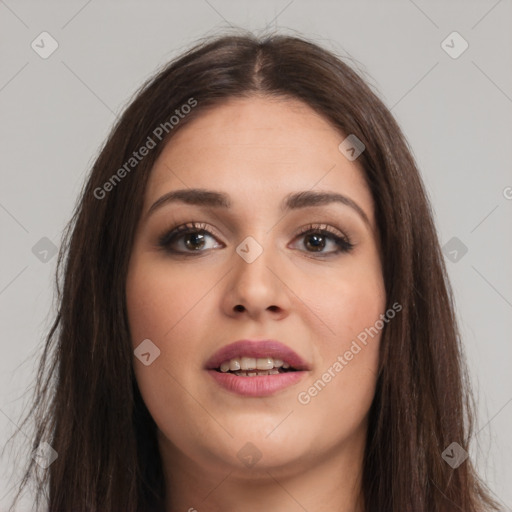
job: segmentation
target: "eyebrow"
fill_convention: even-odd
[[[229,195],[224,193],[205,189],[194,188],[190,189],[181,189],[172,191],[165,194],[155,201],[149,209],[146,215],[148,217],[158,209],[165,205],[176,202],[181,202],[192,205],[229,209],[232,205]],[[289,211],[309,207],[322,206],[334,203],[340,203],[349,207],[356,211],[368,226],[370,226],[370,222],[364,210],[352,199],[344,195],[333,192],[303,191],[289,194],[284,198],[281,207],[281,211]]]

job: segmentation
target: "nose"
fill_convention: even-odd
[[[277,257],[271,249],[262,247],[263,251],[253,261],[249,258],[244,259],[236,251],[233,255],[233,269],[228,275],[229,281],[225,292],[223,304],[224,311],[228,316],[235,317],[245,315],[253,319],[259,319],[266,314],[276,320],[284,319],[289,313],[291,303],[290,296],[291,292],[285,281],[282,270],[280,270]]]

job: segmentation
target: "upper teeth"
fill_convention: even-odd
[[[252,370],[256,369],[261,370],[269,370],[273,368],[283,367],[285,370],[291,366],[281,360],[270,357],[266,358],[237,357],[223,362],[220,366],[221,372],[244,370]]]

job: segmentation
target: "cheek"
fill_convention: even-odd
[[[203,309],[206,301],[201,301],[206,293],[204,282],[209,282],[185,272],[177,266],[173,266],[153,260],[148,260],[143,256],[131,266],[127,281],[126,292],[127,309],[133,349],[136,349],[143,340],[149,339],[160,351],[158,357],[147,367],[134,357],[134,369],[141,392],[149,409],[155,412],[163,404],[167,403],[172,394],[177,403],[183,400],[182,385],[191,390],[195,384],[190,378],[200,367],[200,344],[204,337],[204,326],[198,319],[207,316]]]
[[[380,279],[370,279],[366,276],[366,280],[353,277],[333,287],[332,300],[326,308],[326,312],[335,332],[337,350],[348,349],[347,342],[354,339],[366,330],[374,325],[384,311],[386,302],[384,290]]]
[[[194,315],[194,307],[201,298],[201,290],[185,279],[184,273],[167,265],[165,269],[156,261],[149,262],[142,256],[131,261],[126,288],[126,301],[132,345],[135,350],[143,340],[149,339],[160,351],[158,357],[147,367],[134,358],[134,366],[140,387],[154,387],[157,395],[162,387],[169,387],[169,381],[173,378],[165,374],[165,369],[172,374],[179,365],[179,361],[186,361],[188,356],[194,349],[192,343],[180,343],[178,339],[184,335],[184,329],[188,332],[190,340],[195,340],[194,329],[197,322],[188,322]]]
[[[336,269],[329,268],[327,272],[314,274],[302,272],[303,276],[296,280],[294,291],[302,298],[314,315],[309,315],[308,322],[311,328],[316,325],[317,336],[314,342],[314,346],[321,360],[348,349],[352,340],[369,328],[373,326],[385,309],[386,301],[385,289],[379,261],[376,254],[370,253],[347,260]]]
[[[193,433],[198,427],[193,418],[185,414],[169,414],[173,410],[197,411],[198,417],[202,414],[193,398],[199,394],[193,377],[200,365],[197,355],[200,347],[196,344],[204,338],[201,325],[197,320],[205,287],[198,286],[201,281],[175,267],[161,265],[153,260],[149,263],[141,257],[139,261],[134,260],[127,278],[126,295],[127,308],[132,344],[134,349],[145,339],[151,340],[160,350],[159,356],[147,367],[134,357],[134,370],[138,386],[145,404],[156,423],[169,439],[179,439],[183,432]]]
[[[171,265],[158,261],[147,261],[142,257],[131,265],[127,280],[126,297],[129,322],[134,345],[146,338],[153,338],[162,342],[173,337],[176,330],[183,323],[187,323],[197,312],[197,308],[207,289],[204,283],[212,281],[196,274],[192,275],[188,272],[184,272],[179,265]],[[195,322],[188,322],[193,326]]]
[[[386,302],[385,290],[379,263],[373,260],[362,265],[354,265],[338,274],[335,279],[331,279],[329,286],[315,292],[318,315],[329,328],[315,346],[317,364],[314,373],[303,388],[297,402],[316,418],[324,417],[327,410],[334,430],[342,424],[347,433],[355,431],[369,409],[374,395],[379,363],[380,340],[384,324],[380,315],[385,314]]]

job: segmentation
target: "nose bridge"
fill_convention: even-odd
[[[232,273],[233,287],[232,307],[242,304],[246,309],[265,309],[271,306],[283,307],[283,292],[281,283],[274,274],[279,266],[277,262],[278,253],[272,246],[272,238],[267,236],[263,230],[254,236],[249,235],[240,242],[236,248],[233,260],[234,272]]]
[[[276,252],[270,246],[270,237],[265,236],[265,234],[261,232],[257,237],[250,235],[246,237],[240,242],[236,248],[234,257],[235,273],[238,281],[249,281],[262,284],[266,277],[268,278],[267,274],[271,274],[267,267],[271,265],[272,254]]]

